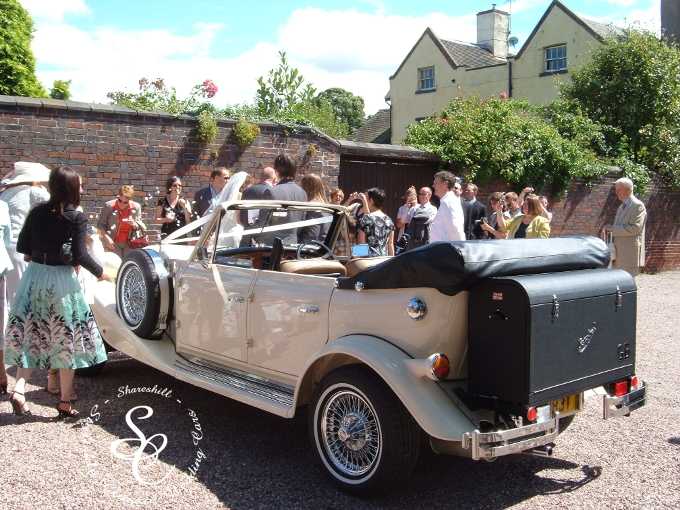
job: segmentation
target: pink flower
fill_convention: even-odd
[[[210,79],[206,79],[202,84],[202,88],[203,94],[209,98],[214,97],[218,91],[217,85]]]
[[[506,98],[507,100],[509,96],[507,92],[504,91],[499,94],[499,98],[505,100]]]

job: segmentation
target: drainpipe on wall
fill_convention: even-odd
[[[513,97],[513,86],[512,65],[512,60],[508,59],[508,97],[511,98]]]

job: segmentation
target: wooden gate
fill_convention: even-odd
[[[341,149],[340,169],[338,182],[347,197],[352,191],[365,191],[370,188],[375,187],[384,189],[386,193],[386,201],[383,209],[392,219],[396,218],[397,210],[403,203],[403,197],[407,188],[412,185],[417,189],[423,186],[432,186],[433,176],[438,170],[438,160],[431,155],[410,149],[409,158],[403,158],[403,148],[400,154],[386,154],[385,149],[390,146],[378,145],[375,149],[375,154],[365,153],[358,155],[349,154]],[[373,144],[361,144],[365,146]]]

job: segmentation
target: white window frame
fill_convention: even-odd
[[[566,70],[568,65],[567,47],[566,43],[564,44],[555,45],[544,48],[544,72],[548,73]],[[561,49],[563,49],[563,55],[559,55]],[[550,68],[552,63],[554,67]]]
[[[436,89],[436,80],[435,69],[434,65],[425,67],[418,68],[417,75],[418,80],[417,83],[417,91],[430,91]],[[431,71],[431,76],[424,78],[423,76],[426,71]],[[431,81],[431,87],[425,87],[424,85],[426,81]]]

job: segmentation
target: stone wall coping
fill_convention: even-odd
[[[353,156],[360,156],[384,158],[393,158],[426,161],[438,161],[441,159],[434,154],[409,146],[403,145],[370,143],[345,140],[339,140],[340,155]]]

